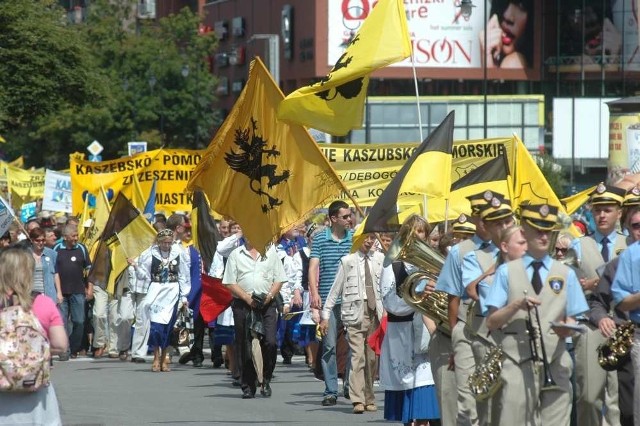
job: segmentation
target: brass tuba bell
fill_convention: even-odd
[[[445,292],[433,291],[426,296],[416,289],[429,280],[437,280],[444,263],[444,257],[425,242],[415,237],[414,233],[409,229],[400,233],[394,240],[385,257],[384,266],[388,266],[395,261],[404,261],[416,266],[419,270],[409,275],[400,286],[398,293],[408,305],[418,312],[427,316],[436,322],[437,326],[448,335],[452,335],[448,317],[448,296]]]

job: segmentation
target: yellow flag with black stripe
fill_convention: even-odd
[[[278,118],[336,135],[345,135],[349,130],[362,127],[364,104],[370,74],[376,70],[407,58],[412,52],[403,0],[379,0],[328,75],[316,83],[301,88],[288,95],[278,108]]]
[[[436,198],[449,199],[451,186],[452,149],[455,111],[451,111],[442,122],[421,144],[398,172],[385,189],[371,209],[362,233],[397,231],[401,225],[397,209],[399,197],[406,195],[421,194],[428,198]]]
[[[244,235],[254,247],[261,251],[272,241],[312,212],[315,208],[346,189],[310,135],[302,126],[280,122],[276,117],[277,107],[284,97],[261,61],[257,58],[252,62],[247,83],[236,103],[194,170],[187,186],[188,192],[200,189],[206,194],[213,209],[220,214],[231,217],[241,225]]]

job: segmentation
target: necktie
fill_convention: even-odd
[[[485,242],[487,241],[483,242],[482,242],[479,248],[481,250],[483,250],[489,247],[490,246],[490,242]]]
[[[371,310],[376,310],[376,303],[374,291],[373,286],[373,281],[370,268],[369,260],[368,256],[364,256],[365,280],[365,288],[367,300],[367,307]]]
[[[609,241],[607,237],[604,237],[601,241],[602,246],[601,253],[602,256],[605,262],[609,262],[609,246],[608,248]]]
[[[542,289],[542,282],[539,270],[543,266],[543,262],[539,261],[534,261],[530,264],[534,269],[531,283],[536,294],[540,294],[540,293]]]

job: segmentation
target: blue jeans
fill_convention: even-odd
[[[59,307],[60,313],[63,319],[67,333],[69,336],[69,345],[71,354],[79,352],[81,348],[84,329],[85,315],[85,294],[68,294],[63,296],[63,300]]]
[[[338,330],[343,327],[340,314],[341,310],[341,304],[336,304],[333,309],[328,322],[327,335],[322,338],[322,351],[321,364],[323,372],[325,384],[325,390],[322,396],[332,396],[337,397],[338,393],[338,377],[336,353],[336,349]],[[350,355],[348,355],[348,361],[345,369],[344,382],[344,387],[348,389],[348,382]]]

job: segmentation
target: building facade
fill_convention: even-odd
[[[369,143],[418,141],[417,125],[420,119],[425,135],[452,110],[456,110],[456,139],[471,139],[518,134],[531,150],[543,149],[561,154],[559,161],[578,173],[601,172],[606,167],[609,139],[608,118],[604,102],[634,95],[639,91],[640,61],[637,0],[474,0],[470,15],[460,8],[460,0],[404,0],[415,57],[375,72],[372,77],[363,128],[338,141]],[[215,32],[221,42],[212,57],[212,72],[219,77],[218,107],[223,113],[230,109],[244,86],[251,57],[260,56],[275,75],[285,95],[328,74],[346,45],[375,6],[376,0],[173,0],[157,3],[157,16],[161,17],[186,6],[203,14],[207,29]],[[421,102],[419,119],[416,104],[416,86]],[[553,137],[560,125],[562,138]]]

